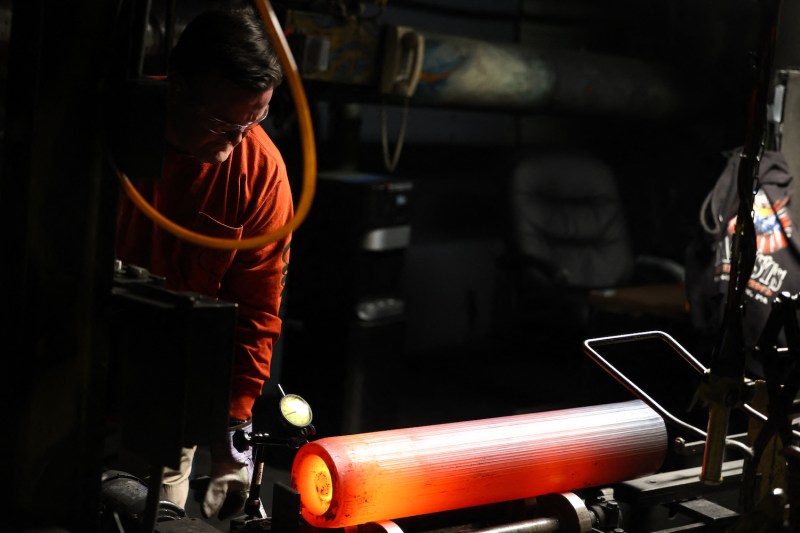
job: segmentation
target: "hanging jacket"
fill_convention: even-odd
[[[752,211],[756,236],[756,253],[755,264],[743,296],[744,309],[743,336],[745,347],[749,351],[756,345],[771,310],[771,304],[776,296],[784,292],[795,294],[800,290],[800,242],[791,214],[792,177],[783,154],[776,151],[764,151],[759,166],[758,184]],[[721,332],[731,267],[731,245],[739,207],[737,185],[740,157],[738,148],[729,158],[725,168],[700,208],[700,233],[687,249],[686,270],[687,295],[690,306],[690,314],[693,325],[701,333],[712,336]],[[755,374],[762,373],[759,361],[750,360],[747,367]],[[778,345],[786,345],[782,334]]]

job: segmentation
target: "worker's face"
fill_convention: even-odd
[[[266,117],[273,92],[272,88],[259,92],[247,91],[228,81],[216,78],[209,78],[191,84],[180,78],[172,80],[170,108],[167,121],[166,140],[177,149],[207,163],[218,163],[226,161],[235,146],[239,144],[247,133]]]

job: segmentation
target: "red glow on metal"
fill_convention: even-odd
[[[635,478],[655,472],[662,464],[667,447],[666,429],[660,416],[638,399],[628,402],[563,410],[326,438],[303,445],[295,458],[292,470],[292,484],[300,494],[303,518],[313,526],[325,528],[344,527],[371,522],[431,513],[584,488]]]

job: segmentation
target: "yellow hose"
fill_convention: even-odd
[[[306,217],[313,201],[316,184],[316,175],[317,169],[315,143],[309,107],[298,69],[269,0],[256,0],[257,7],[275,46],[295,103],[300,129],[304,162],[303,171],[302,192],[294,216],[282,227],[262,235],[238,240],[210,237],[187,229],[166,218],[144,199],[125,174],[117,169],[117,173],[126,194],[130,199],[144,214],[165,231],[194,244],[222,250],[252,249],[261,247],[281,239],[288,235],[298,227]]]

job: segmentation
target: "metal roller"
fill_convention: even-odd
[[[643,476],[657,471],[664,459],[667,448],[667,433],[662,417],[639,400],[626,402],[545,412],[325,438],[304,445],[297,453],[292,468],[292,486],[300,495],[302,516],[311,525],[322,528],[343,527],[507,501],[607,484]]]

